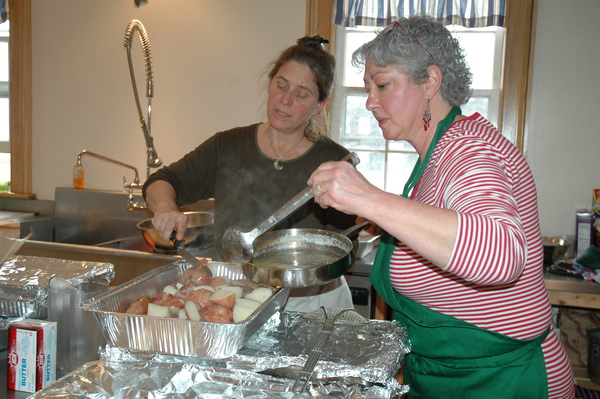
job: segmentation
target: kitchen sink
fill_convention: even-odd
[[[115,286],[120,285],[133,279],[151,270],[171,263],[180,258],[178,256],[165,254],[159,254],[127,249],[85,245],[61,243],[34,241],[29,240],[24,243],[15,254],[19,255],[45,257],[72,260],[103,262],[114,264],[115,276],[110,285]]]

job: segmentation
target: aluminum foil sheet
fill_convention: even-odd
[[[278,290],[266,301],[244,322],[225,324],[167,318],[160,318],[128,314],[123,313],[134,300],[144,296],[151,297],[176,281],[190,265],[185,260],[179,260],[171,264],[152,270],[133,280],[83,303],[81,308],[94,313],[108,346],[131,350],[180,356],[219,358],[231,356],[274,314],[285,304],[289,295],[289,289]],[[218,262],[209,262],[214,276],[224,276],[233,280],[244,278],[242,269],[230,263]]]
[[[30,398],[61,398],[70,397],[135,399],[140,398],[298,398],[356,398],[375,399],[396,398],[408,392],[409,388],[398,383],[395,378],[404,354],[409,350],[404,327],[393,321],[373,321],[361,327],[360,331],[351,332],[346,326],[336,324],[334,332],[318,365],[318,372],[309,388],[301,393],[291,391],[295,380],[257,372],[267,367],[277,367],[292,364],[302,364],[306,356],[291,353],[300,349],[300,354],[307,350],[300,345],[292,344],[287,340],[300,338],[303,342],[310,345],[308,337],[302,338],[306,334],[314,336],[312,329],[305,328],[306,321],[300,313],[282,311],[277,313],[232,357],[220,359],[208,358],[188,358],[154,353],[142,353],[108,346],[102,350],[100,360],[88,363],[43,390],[38,392]],[[353,335],[348,338],[340,338],[343,334]],[[282,329],[289,329],[289,333],[283,333]],[[350,377],[358,374],[360,378]],[[333,348],[337,344],[342,348]]]
[[[339,379],[349,381],[362,381],[372,384],[393,385],[402,360],[410,350],[406,327],[395,321],[370,320],[367,324],[336,322],[315,369],[313,376],[316,380]],[[305,318],[302,313],[282,311],[276,314],[248,341],[232,359],[236,367],[278,376],[287,376],[296,379],[323,326],[323,321],[316,321]]]
[[[178,363],[135,362],[131,363],[114,363],[106,361],[95,361],[86,364],[73,373],[68,375],[46,388],[29,397],[30,399],[75,398],[84,398],[101,399],[107,398],[134,399],[144,398],[163,399],[226,398],[230,399],[245,398],[257,399],[261,398],[326,398],[383,399],[396,397],[396,390],[379,386],[365,387],[358,385],[347,385],[343,383],[318,384],[301,393],[291,392],[291,386],[280,379],[250,372],[217,368],[208,368],[192,364]]]

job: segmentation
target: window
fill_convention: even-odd
[[[10,130],[9,107],[9,58],[8,54],[9,50],[9,21],[0,24],[0,182],[5,181],[10,181],[10,149],[9,134]]]
[[[412,146],[406,142],[386,141],[382,136],[376,121],[365,107],[367,96],[364,89],[362,72],[350,64],[352,53],[362,44],[372,39],[381,28],[367,27],[344,28],[338,25],[337,32],[336,59],[341,60],[338,64],[335,108],[337,110],[333,120],[333,138],[351,151],[356,152],[361,160],[358,168],[371,183],[388,192],[401,193],[417,159],[417,155]],[[474,92],[469,102],[461,107],[464,114],[469,115],[477,111],[498,127],[500,107],[500,90],[504,28],[496,27],[469,29],[459,26],[452,25],[447,27],[460,42],[464,50],[473,75],[473,86]]]

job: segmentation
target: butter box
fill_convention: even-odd
[[[45,387],[56,380],[56,363],[57,323],[55,322],[32,319],[27,319],[11,324],[8,330],[7,375],[8,389],[33,393]]]

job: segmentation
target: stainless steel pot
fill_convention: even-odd
[[[363,222],[352,227],[342,233],[337,233],[325,230],[315,229],[285,229],[265,233],[254,240],[253,246],[254,254],[252,261],[242,266],[245,277],[259,284],[277,287],[298,288],[323,285],[342,276],[351,267],[351,253],[353,246],[350,239],[369,223]]]
[[[197,241],[203,244],[209,244],[213,242],[214,228],[213,222],[215,217],[212,212],[191,211],[187,211],[183,214],[189,215],[184,239],[185,245]],[[150,245],[165,249],[175,249],[173,241],[164,242],[158,233],[154,228],[153,223],[153,219],[149,218],[142,221],[137,224],[137,228],[142,232],[144,238]]]

